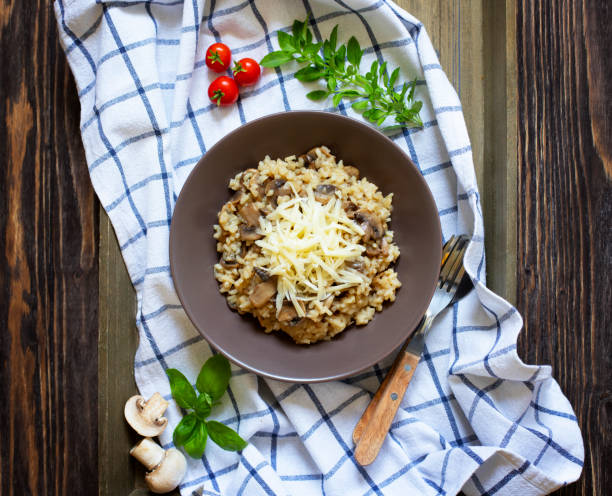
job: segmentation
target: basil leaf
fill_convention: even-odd
[[[338,25],[335,25],[330,35],[329,42],[333,51],[335,51],[337,44]]]
[[[385,60],[380,66],[378,70],[379,74],[379,76],[383,76],[386,70],[387,63]]]
[[[183,408],[192,408],[196,398],[196,393],[188,380],[181,372],[176,369],[171,368],[166,370],[166,373],[169,379],[171,391],[173,397],[178,405]]]
[[[314,57],[314,63],[319,67],[323,67],[325,66],[325,62],[323,58],[318,54],[315,54]]]
[[[358,91],[351,89],[345,89],[338,92],[340,93],[345,97],[351,98],[355,98],[356,97],[361,96],[361,95]]]
[[[402,87],[402,90],[400,96],[399,101],[403,101],[405,95],[409,87],[408,83],[405,82]]]
[[[332,101],[334,106],[338,106],[340,103],[343,97],[343,94],[341,93],[336,93],[334,96]]]
[[[372,64],[369,74],[369,79],[374,89],[378,86],[378,62],[376,59]]]
[[[341,45],[338,49],[335,55],[334,61],[335,61],[336,68],[337,67],[343,70],[345,65],[346,51],[346,47],[345,45]]]
[[[333,50],[329,41],[325,40],[323,43],[323,55],[326,60],[330,58],[333,52]]]
[[[309,92],[309,93],[305,96],[311,100],[315,101],[323,99],[327,97],[329,93],[327,91],[323,90],[317,90]]]
[[[313,35],[312,37],[312,32],[308,29],[306,29],[305,34],[306,44],[309,45],[312,43]]]
[[[355,102],[352,104],[352,108],[355,110],[362,110],[366,109],[369,105],[369,103],[367,100],[363,100],[361,101]]]
[[[239,436],[235,431],[221,423],[216,421],[208,421],[206,425],[211,439],[222,448],[229,451],[238,451],[244,449],[248,443]]]
[[[205,450],[207,438],[208,437],[206,423],[198,420],[197,424],[191,436],[184,444],[184,448],[187,453],[193,458],[197,459],[202,457]]]
[[[291,52],[295,50],[294,39],[292,36],[287,33],[282,31],[278,31],[278,40],[280,48],[284,51]]]
[[[311,34],[309,29],[308,28],[309,20],[309,16],[307,16],[306,20],[302,23],[301,34],[302,39],[307,39],[310,34],[310,39],[312,39],[312,34]]]
[[[303,26],[306,23],[303,23],[297,20],[295,20],[292,26],[292,32],[293,36],[296,41],[303,40],[302,32]]]
[[[358,74],[355,77],[355,83],[360,86],[364,88],[368,94],[372,93],[373,89],[369,81],[365,77]]]
[[[337,82],[335,78],[333,77],[329,77],[327,81],[327,84],[328,90],[333,92],[335,89],[337,85]]]
[[[212,406],[212,400],[209,394],[205,393],[201,393],[198,397],[194,405],[194,409],[197,416],[199,418],[202,420],[206,419],[210,414]]]
[[[173,441],[174,445],[178,447],[184,445],[187,440],[191,437],[194,430],[198,421],[197,417],[194,413],[190,413],[184,417],[175,428],[173,434]]]
[[[367,117],[371,122],[376,122],[382,118],[383,116],[387,117],[386,116],[385,112],[381,109],[376,108],[370,110]],[[365,115],[367,113],[364,113],[364,117]]]
[[[382,76],[384,85],[388,87],[388,82],[389,80],[387,72],[386,73],[387,61],[383,62],[379,68],[379,76]]]
[[[293,59],[292,54],[282,51],[276,51],[270,53],[263,57],[259,64],[263,67],[268,67],[270,68],[277,67],[292,60]]]
[[[218,354],[209,358],[202,367],[196,381],[196,388],[202,393],[208,393],[213,401],[220,399],[227,389],[231,375],[231,368],[229,362],[224,356]]]
[[[400,129],[404,126],[401,125],[388,125],[390,126],[386,126],[381,130],[384,132],[388,132]]]
[[[398,66],[392,73],[389,80],[389,88],[392,89],[399,75],[400,68]]]
[[[361,50],[358,41],[353,35],[348,41],[347,54],[347,58],[350,63],[356,66],[359,66],[362,55],[362,51]]]
[[[410,91],[408,96],[408,100],[410,101],[413,100],[415,90],[417,81],[416,77],[410,84],[409,82],[410,87]]]
[[[296,79],[303,82],[309,82],[314,81],[321,78],[325,73],[319,69],[315,67],[308,66],[299,70],[295,74]]]
[[[321,43],[317,43],[315,44],[311,44],[307,46],[303,49],[303,53],[307,55],[311,55],[317,53],[320,49],[322,44]]]

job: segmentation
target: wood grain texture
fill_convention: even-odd
[[[98,391],[99,404],[98,459],[98,496],[136,495],[151,494],[146,490],[144,479],[145,470],[136,460],[128,455],[129,450],[140,438],[126,423],[123,416],[123,408],[126,400],[133,395],[138,393],[134,378],[134,355],[138,345],[138,335],[135,323],[136,307],[136,295],[121,254],[118,242],[109,218],[100,205],[99,278]],[[169,495],[178,496],[178,488]]]
[[[0,202],[0,361],[1,365],[0,384],[0,491],[1,495],[60,494],[92,494],[97,488],[97,305],[98,267],[97,234],[98,216],[80,139],[76,91],[63,54],[57,42],[56,27],[51,2],[12,2],[0,3],[0,118],[4,125],[0,127]]]
[[[488,287],[514,304],[516,291],[516,87],[515,0],[498,1],[474,0],[461,2],[408,0],[398,0],[398,4],[417,18],[423,23],[434,46],[438,51],[441,64],[460,97],[471,144],[474,163],[484,214]]]
[[[521,120],[518,127],[518,185],[521,202],[518,212],[518,307],[525,319],[525,328],[519,339],[519,353],[530,363],[552,364],[554,374],[574,407],[582,427],[587,455],[583,475],[577,483],[558,492],[562,496],[609,494],[612,478],[609,468],[612,464],[612,347],[609,333],[612,326],[612,289],[610,282],[612,271],[612,192],[610,152],[612,145],[610,92],[612,48],[612,6],[607,0],[550,2],[523,0],[518,2],[517,22],[518,112]]]
[[[365,424],[361,429],[359,422],[353,434],[353,439],[356,443],[354,454],[356,461],[362,465],[369,465],[375,460],[388,434],[391,425],[420,359],[420,354],[416,355],[407,350],[400,352],[394,363],[392,368],[381,385],[375,396],[362,417]],[[369,422],[368,417],[375,420]],[[372,410],[368,409],[372,405]]]
[[[138,442],[139,436],[125,422],[123,414],[123,406],[128,398],[138,393],[134,378],[134,352],[139,341],[135,324],[136,304],[135,293],[127,272],[110,220],[100,206],[100,230],[99,303],[100,307],[98,340],[99,428],[98,438],[99,496],[127,495],[139,484],[144,484],[143,479],[144,470],[133,458],[128,456],[129,449]]]

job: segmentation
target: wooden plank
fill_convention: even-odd
[[[511,302],[515,302],[516,288],[516,118],[515,0],[503,2],[480,1],[456,2],[422,2],[418,0],[404,0],[397,3],[423,22],[434,46],[439,52],[441,64],[460,97],[471,143],[477,179],[481,195],[485,227],[485,244],[487,260],[487,281],[490,288]]]
[[[146,490],[144,482],[144,470],[128,453],[130,449],[140,438],[126,423],[123,416],[123,407],[127,399],[138,392],[134,378],[134,355],[138,345],[138,333],[135,323],[136,309],[136,296],[123,260],[117,239],[109,218],[100,205],[99,288],[99,324],[98,347],[99,421],[98,450],[99,496],[113,496],[120,495],[143,496],[150,493]],[[169,496],[177,496],[179,492],[175,490]]]
[[[519,352],[530,363],[549,363],[575,410],[582,428],[587,454],[582,478],[577,483],[560,491],[560,495],[608,494],[612,485],[612,426],[611,422],[612,372],[610,330],[612,326],[612,293],[610,282],[612,271],[612,135],[610,131],[611,115],[612,47],[611,42],[612,10],[608,1],[602,0],[592,2],[520,0],[517,8],[518,115],[521,119],[518,129],[518,185],[521,202],[518,211],[518,307],[525,319],[525,328],[519,339]]]
[[[98,466],[100,483],[98,492],[99,496],[114,495],[128,495],[135,486],[135,481],[142,479],[142,471],[137,468],[137,464],[128,454],[129,449],[137,442],[138,436],[129,427],[123,417],[123,405],[128,398],[137,393],[133,369],[134,355],[138,342],[138,336],[135,324],[136,306],[135,293],[127,272],[110,220],[100,206],[100,229],[99,304],[100,308],[98,345],[99,421],[99,455]]]
[[[479,179],[485,228],[485,244],[487,260],[487,283],[489,287],[512,303],[516,303],[516,211],[517,207],[516,110],[516,66],[515,1],[495,2],[484,0],[484,21],[483,25],[484,41],[483,47],[484,67],[484,107],[483,162]]]
[[[0,391],[0,494],[80,495],[96,493],[97,485],[97,348],[96,344],[98,269],[97,233],[98,215],[80,138],[77,92],[57,39],[56,22],[51,2],[30,0],[0,4],[0,135],[0,203]]]

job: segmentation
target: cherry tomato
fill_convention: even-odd
[[[231,50],[224,43],[215,43],[208,47],[206,54],[206,65],[212,70],[216,72],[223,72],[229,68],[231,60]]]
[[[225,106],[230,105],[236,102],[238,98],[239,90],[235,81],[231,78],[227,76],[220,76],[211,83],[208,89],[208,95],[211,100],[219,106]]]
[[[250,86],[255,84],[259,79],[261,71],[259,64],[254,60],[250,58],[244,58],[234,64],[233,71],[234,78],[237,83],[242,86]]]

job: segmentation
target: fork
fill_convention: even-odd
[[[390,370],[354,429],[353,440],[356,446],[354,456],[360,465],[368,465],[374,461],[385,439],[402,399],[414,373],[424,347],[424,338],[437,315],[454,301],[460,284],[465,274],[463,259],[470,239],[465,235],[453,236],[444,245],[440,272],[437,286],[429,306],[417,329],[401,348]]]

